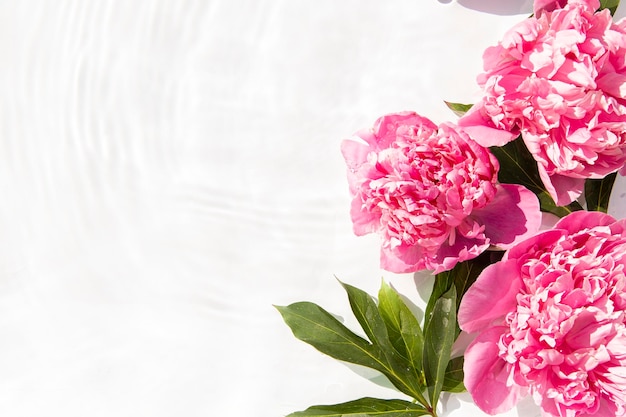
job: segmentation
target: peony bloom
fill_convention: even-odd
[[[537,17],[529,18],[512,28],[498,45],[487,49],[483,56],[485,73],[479,76],[478,81],[483,90],[483,97],[459,122],[470,136],[484,146],[501,146],[521,134],[527,147],[537,161],[540,174],[546,188],[558,205],[567,205],[581,195],[586,178],[602,178],[621,169],[626,161],[626,19],[614,24],[608,9],[594,14],[600,4],[598,0],[571,0],[562,9],[559,2],[540,2],[536,7],[545,7]]]
[[[465,385],[479,407],[490,414],[503,412],[513,407],[521,396],[531,393],[545,416],[576,417],[591,417],[626,416],[626,220],[617,221],[606,213],[579,211],[562,218],[552,230],[544,231],[510,248],[500,262],[491,265],[484,270],[462,299],[458,315],[460,328],[467,332],[479,334],[465,352]]]
[[[507,248],[520,239],[537,231],[541,220],[538,202],[534,194],[519,185],[497,185],[498,162],[490,152],[473,141],[458,128],[448,123],[437,127],[432,121],[411,112],[382,116],[372,129],[357,132],[355,140],[345,140],[342,144],[342,151],[348,167],[348,180],[353,199],[351,214],[355,234],[360,235],[376,232],[382,235],[381,268],[394,272],[411,272],[428,269],[437,273],[453,268],[456,263],[476,257],[491,245]]]

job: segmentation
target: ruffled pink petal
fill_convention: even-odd
[[[420,132],[417,136],[429,136],[437,131],[437,125],[430,120],[412,111],[405,111],[403,112],[393,113],[381,117],[377,120],[373,129],[373,135],[370,137],[364,137],[360,134],[357,134],[372,145],[375,141],[376,150],[389,148],[396,141],[398,136],[406,133],[407,127],[417,127]]]
[[[582,211],[577,211],[570,214],[561,219],[555,226],[556,229],[562,229],[567,231],[571,234],[578,232],[581,230],[598,226],[607,226],[616,222],[615,218],[605,213],[594,211],[590,211],[580,210]]]
[[[433,268],[431,268],[434,275],[452,269],[457,263],[478,257],[482,253],[490,247],[489,243],[487,243],[486,239],[478,237],[473,239],[460,236],[457,236],[453,245],[446,244],[441,246],[438,251],[435,258],[432,263]]]
[[[472,139],[483,147],[502,146],[516,138],[517,134],[504,130],[498,129],[492,126],[491,122],[482,116],[480,109],[481,104],[480,103],[473,106],[464,116],[459,119],[458,124]]]
[[[368,154],[375,149],[368,145],[365,141],[361,141],[359,136],[352,139],[347,139],[342,141],[341,146],[341,151],[346,163],[347,167],[350,172],[358,171],[363,164],[367,161]]]
[[[557,229],[551,229],[539,233],[521,242],[514,246],[505,253],[503,260],[523,258],[521,257],[533,250],[536,247],[548,247],[567,233],[563,230]]]
[[[380,215],[374,212],[362,209],[362,203],[358,197],[352,200],[351,207],[351,217],[353,224],[353,230],[356,236],[361,236],[377,232],[379,228],[380,219]]]
[[[490,240],[493,245],[506,249],[536,233],[541,225],[542,217],[539,202],[535,194],[522,186],[511,184],[502,184],[497,186],[497,191],[493,200],[483,208],[475,210],[472,215],[481,220],[481,223],[485,225],[485,234]]]
[[[540,16],[544,12],[549,12],[555,10],[555,9],[564,7],[567,3],[567,0],[535,0],[534,5],[534,16]]]
[[[515,406],[522,396],[526,395],[526,389],[517,385],[511,385],[507,384],[509,373],[507,369],[507,363],[498,356],[499,351],[498,342],[502,334],[508,329],[504,327],[494,327],[482,333],[473,341],[465,352],[464,367],[464,384],[476,404],[484,411],[492,415],[506,412]]]
[[[425,269],[423,252],[419,246],[414,246],[412,247],[396,248],[395,250],[388,247],[382,247],[380,254],[380,262],[381,268],[387,271],[395,273],[402,273],[413,272]]]
[[[503,317],[509,312],[516,308],[516,296],[522,285],[517,261],[513,259],[492,264],[485,268],[463,297],[458,312],[458,322],[461,329],[469,333],[481,330],[496,320]]]
[[[547,191],[558,206],[564,206],[569,204],[578,198],[584,190],[584,186],[585,180],[580,178],[575,178],[557,174],[549,175],[541,163],[537,164],[540,176]]]

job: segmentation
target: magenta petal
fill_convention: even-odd
[[[543,164],[537,164],[540,176],[547,191],[558,206],[564,206],[569,204],[578,198],[584,190],[584,186],[585,180],[580,178],[574,178],[556,174],[550,176],[542,165]]]
[[[506,252],[503,260],[521,258],[536,247],[547,247],[551,245],[567,233],[563,230],[551,229],[539,233],[534,236],[523,241],[513,247]]]
[[[459,119],[458,124],[472,139],[483,147],[498,146],[502,146],[516,138],[517,135],[509,131],[498,129],[492,126],[490,120],[482,116],[480,109],[482,104],[478,103],[471,108],[463,117]]]
[[[539,230],[542,218],[538,198],[530,191],[522,186],[510,184],[502,184],[497,186],[497,191],[493,200],[486,206],[473,212],[473,216],[481,219],[481,223],[485,225],[485,235],[490,239],[491,244],[506,249],[534,234]]]
[[[362,201],[357,196],[352,200],[351,207],[351,217],[353,224],[353,230],[356,236],[361,236],[377,232],[380,226],[380,214],[362,209]]]
[[[441,246],[434,260],[435,267],[431,268],[434,274],[437,274],[452,269],[460,262],[475,258],[489,248],[489,244],[483,236],[482,240],[480,237],[472,239],[466,238],[458,235],[453,246],[446,244]]]
[[[498,356],[499,349],[498,344],[501,334],[507,329],[503,327],[494,327],[480,334],[470,345],[464,354],[464,383],[476,404],[484,411],[492,415],[506,412],[515,406],[521,397],[526,394],[526,389],[515,384],[507,385],[508,376],[507,363]]]
[[[373,149],[365,143],[356,139],[347,139],[342,141],[341,146],[341,151],[346,163],[348,170],[352,172],[358,171],[361,166],[367,161],[367,156]]]
[[[469,333],[478,331],[491,324],[497,319],[504,317],[507,313],[516,309],[516,297],[522,285],[517,266],[517,260],[512,259],[507,261],[500,261],[485,268],[463,297],[458,312],[458,320],[460,328]]]
[[[611,225],[617,221],[611,216],[602,212],[581,210],[574,212],[561,219],[555,226],[556,229],[563,229],[569,232],[570,234],[575,233],[587,228],[592,228],[596,226],[606,226]]]
[[[420,270],[425,269],[422,250],[419,246],[413,246],[411,247],[400,247],[393,250],[387,247],[383,247],[381,250],[380,264],[382,269],[396,273],[401,273],[414,272]]]

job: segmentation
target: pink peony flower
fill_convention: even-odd
[[[437,273],[453,268],[456,263],[476,257],[491,245],[506,248],[523,238],[537,231],[541,220],[538,202],[534,194],[519,185],[497,185],[498,162],[490,152],[473,141],[461,130],[448,123],[438,127],[431,121],[412,112],[405,112],[381,117],[372,129],[357,132],[355,140],[347,140],[342,143],[342,151],[348,167],[348,180],[353,199],[351,214],[355,234],[360,235],[376,232],[382,236],[381,267],[391,272],[410,272],[427,269]]]
[[[600,4],[598,0],[571,0],[562,9],[559,2],[538,1],[536,7],[546,7],[537,17],[529,18],[512,28],[498,45],[487,49],[484,54],[484,73],[477,79],[484,92],[483,98],[458,122],[470,136],[484,146],[501,146],[521,134],[526,145],[538,163],[539,172],[546,188],[559,206],[569,204],[582,193],[586,178],[602,178],[623,168],[626,161],[626,20],[614,23],[608,10],[594,13]]]
[[[486,268],[463,297],[458,314],[459,324],[464,331],[479,334],[465,352],[465,384],[477,405],[487,413],[494,414],[511,409],[522,396],[530,392],[541,407],[543,416],[577,417],[588,416],[626,416],[626,220],[617,221],[605,213],[577,211],[561,219],[552,230],[544,231],[510,248],[501,261]]]

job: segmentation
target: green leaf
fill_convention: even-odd
[[[379,369],[398,389],[423,403],[427,402],[422,393],[425,387],[420,373],[411,362],[397,352],[389,337],[386,323],[373,298],[365,292],[348,284],[341,283],[348,295],[352,311],[366,334],[375,347],[379,348],[379,359],[385,365],[383,369]]]
[[[608,209],[609,201],[613,185],[617,175],[617,173],[612,173],[601,179],[587,179],[585,182],[585,197],[587,205],[587,210],[592,211],[599,211],[607,213]]]
[[[413,367],[395,352],[386,334],[385,326],[371,297],[362,291],[344,284],[349,296],[352,307],[357,319],[371,339],[371,343],[355,334],[342,324],[329,313],[316,304],[308,302],[298,302],[285,307],[276,306],[286,323],[291,329],[295,337],[311,345],[321,352],[336,359],[367,367],[378,371],[385,375],[398,390],[412,397],[426,405],[427,401],[424,397],[425,386]]]
[[[450,358],[451,349],[455,339],[456,325],[456,315],[457,295],[455,286],[452,286],[448,291],[438,298],[434,305],[431,317],[425,327],[424,366],[424,371],[426,379],[431,407],[435,409],[442,389],[445,376],[445,372]]]
[[[519,184],[524,186],[537,195],[540,203],[540,207],[542,211],[552,213],[560,217],[567,215],[573,211],[582,210],[580,204],[574,202],[567,206],[557,206],[545,187],[539,175],[537,164],[533,157],[528,150],[520,136],[516,139],[501,147],[491,147],[490,150],[498,160],[500,164],[500,170],[498,176],[498,180],[502,183]]]
[[[375,301],[369,294],[351,285],[340,282],[347,292],[351,308],[360,325],[372,343],[381,347],[386,351],[391,351],[393,347],[389,339],[386,325],[381,316]]]
[[[452,110],[454,114],[460,117],[464,115],[473,105],[471,104],[466,104],[456,103],[445,101],[444,102],[448,108]]]
[[[444,391],[457,393],[466,391],[463,381],[464,375],[463,369],[464,359],[463,357],[457,357],[450,360],[446,369],[444,379],[442,390]]]
[[[501,259],[504,252],[498,251],[487,251],[473,259],[459,263],[451,270],[437,274],[432,291],[425,310],[425,328],[431,317],[434,306],[437,300],[453,286],[455,286],[457,293],[457,301],[456,305],[457,311],[460,304],[462,297],[469,288],[475,281],[481,272],[489,265]],[[460,330],[457,328],[457,335]]]
[[[418,379],[422,380],[422,358],[424,342],[423,332],[417,319],[395,290],[383,281],[378,295],[379,301],[378,309],[383,320],[387,328],[389,338],[393,347],[406,363],[410,364],[414,370]]]
[[[371,416],[390,417],[417,417],[431,414],[429,411],[420,405],[401,400],[385,400],[366,397],[357,400],[335,405],[321,405],[309,407],[305,411],[301,411],[290,414],[286,417],[367,417]]]
[[[275,306],[281,314],[285,322],[291,329],[295,337],[311,345],[321,352],[339,360],[379,370],[383,367],[379,359],[380,354],[379,350],[364,339],[353,333],[328,312],[316,304],[308,302],[298,302],[287,306]]]
[[[612,16],[613,15],[614,15],[619,4],[620,0],[600,0],[600,9],[598,10],[609,9]]]

